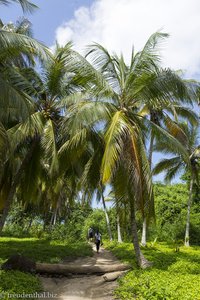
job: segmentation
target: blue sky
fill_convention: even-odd
[[[65,22],[73,17],[75,10],[82,6],[87,6],[92,4],[92,0],[34,0],[33,3],[40,7],[32,14],[28,14],[24,15],[32,22],[33,26],[34,37],[41,41],[50,46],[54,43],[55,39],[55,34],[56,28],[60,26]],[[0,15],[3,21],[6,22],[13,21],[17,20],[20,16],[23,16],[23,13],[19,5],[14,4],[7,6],[1,6],[1,10]]]
[[[33,24],[34,37],[51,47],[54,44],[56,39],[60,44],[64,44],[72,39],[76,49],[83,51],[84,47],[94,41],[102,44],[109,50],[123,53],[128,60],[133,44],[137,51],[142,48],[150,35],[156,31],[161,30],[170,34],[169,38],[162,46],[161,53],[163,57],[163,64],[168,67],[175,69],[182,69],[185,73],[187,77],[200,78],[200,0],[194,0],[108,0],[31,0],[40,8],[31,15],[27,16]],[[6,7],[1,5],[0,17],[6,22],[17,20],[23,14],[21,9],[17,4]]]
[[[164,65],[176,69],[181,69],[185,71],[185,77],[199,79],[200,69],[200,0],[194,0],[121,0],[31,0],[40,8],[32,14],[25,15],[32,22],[34,37],[49,46],[53,46],[56,40],[61,44],[65,44],[68,40],[73,40],[76,49],[83,51],[84,47],[94,41],[101,43],[110,50],[118,52],[123,51],[126,59],[128,59],[133,44],[138,51],[143,46],[150,34],[160,29],[170,34],[170,39],[162,46],[163,62]],[[1,5],[0,16],[4,22],[15,21],[23,14],[19,5],[10,5],[7,7]],[[155,154],[154,161],[160,159],[161,155]],[[160,175],[157,180],[162,179]]]

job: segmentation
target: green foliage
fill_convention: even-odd
[[[80,242],[72,243],[64,241],[52,241],[33,238],[27,238],[23,239],[15,238],[6,238],[2,237],[4,238],[0,238],[0,264],[13,254],[19,253],[33,259],[38,262],[56,263],[60,261],[64,258],[68,256],[78,257],[83,256],[88,256],[92,255],[92,251],[90,246],[85,242]]]
[[[101,209],[94,209],[90,215],[85,219],[83,228],[82,229],[82,238],[84,239],[86,238],[88,233],[88,230],[91,226],[94,230],[98,230],[97,229],[101,232],[103,239],[109,239],[107,227],[106,223],[105,214],[103,210]],[[113,209],[109,209],[108,212],[110,223],[112,233],[114,233],[113,236],[116,237],[116,221],[115,210]]]
[[[116,291],[116,295],[121,299],[131,300],[135,299],[142,300],[199,300],[200,290],[200,247],[187,249],[182,247],[179,252],[175,252],[173,248],[162,244],[143,249],[145,256],[154,263],[152,268],[144,270],[135,269],[132,271],[119,280],[119,287]],[[124,244],[110,243],[106,246],[112,250],[115,255],[124,261],[126,261],[132,264],[134,259],[133,244]]]
[[[175,242],[178,240],[184,240],[186,217],[187,209],[188,193],[187,184],[180,184],[166,185],[159,183],[154,185],[155,198],[156,226],[151,224],[149,232],[150,239],[154,239],[156,237],[161,241]],[[193,204],[191,211],[190,240],[191,244],[200,244],[200,229],[199,206],[199,201],[195,198],[197,202]]]
[[[0,271],[0,298],[3,299],[11,299],[15,300],[17,297],[13,295],[16,294],[32,294],[41,292],[42,288],[39,278],[33,275],[24,273],[17,271],[10,271],[4,272],[6,271]],[[25,297],[22,299],[35,299],[35,297]]]
[[[91,226],[94,230],[98,230],[97,229],[104,235],[106,234],[106,230],[105,215],[103,211],[98,209],[94,209],[93,211],[88,217],[85,221],[84,223],[83,232],[83,236],[87,238],[88,230]]]
[[[38,262],[58,263],[63,259],[67,257],[71,257],[92,256],[92,250],[90,246],[86,243],[80,241],[73,244],[68,242],[41,240],[33,238],[26,238],[22,239],[16,238],[7,238],[3,237],[5,238],[0,238],[0,264],[2,264],[7,258],[13,254],[19,253],[32,259]],[[11,294],[32,294],[38,292],[42,290],[41,284],[39,280],[36,276],[29,274],[24,273],[17,271],[0,271],[0,298],[5,299],[16,299],[16,297],[11,297]],[[35,297],[32,298],[28,297],[29,298],[24,297],[23,299],[35,299]],[[9,297],[6,295],[10,294]]]
[[[157,271],[157,270],[144,273],[131,272],[120,281],[121,287],[116,293],[122,299],[133,300],[131,299],[146,300],[169,300],[199,300],[200,287],[200,280],[199,276],[191,275],[185,275],[173,273]]]

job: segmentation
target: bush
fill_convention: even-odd
[[[199,300],[200,290],[200,247],[190,248],[181,247],[179,252],[175,252],[174,248],[170,246],[170,247],[164,244],[156,244],[153,248],[149,247],[143,249],[144,254],[148,259],[154,263],[152,268],[144,270],[137,269],[134,263],[134,256],[133,245],[129,243],[118,244],[116,243],[108,243],[107,246],[115,255],[124,261],[128,262],[134,266],[134,270],[129,272],[126,276],[120,279],[119,283],[119,287],[116,291],[116,295],[121,299],[131,300],[135,299],[140,300]]]
[[[0,293],[1,299],[11,299],[15,300],[17,297],[13,295],[16,294],[33,294],[37,292],[39,292],[38,293],[42,291],[42,287],[40,281],[36,276],[29,274],[24,273],[17,271],[10,271],[4,272],[6,271],[0,271]],[[23,297],[23,299],[35,299],[35,297]]]

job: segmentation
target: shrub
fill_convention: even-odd
[[[0,291],[1,299],[11,299],[15,300],[17,297],[13,295],[16,294],[32,294],[37,292],[41,292],[42,288],[41,284],[39,280],[36,276],[29,274],[24,273],[17,271],[10,271],[4,272],[6,271],[0,271]],[[23,297],[23,299],[36,299],[33,297]]]

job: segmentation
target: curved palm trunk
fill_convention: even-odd
[[[0,220],[0,233],[1,235],[7,217],[16,191],[16,189],[20,181],[23,174],[24,170],[29,162],[31,158],[36,145],[37,140],[35,140],[32,145],[30,149],[27,153],[19,168],[12,181],[11,187],[7,197],[6,200]]]
[[[142,231],[141,245],[144,246],[146,246],[147,242],[147,220],[145,216],[144,217]],[[153,150],[154,140],[154,136],[152,132],[151,131],[151,136],[149,150],[149,163],[150,169],[151,171],[152,160]]]
[[[190,246],[189,241],[189,237],[190,221],[190,214],[192,203],[193,188],[194,182],[194,176],[192,172],[190,183],[189,194],[187,208],[187,217],[186,222],[185,239],[185,246],[189,247]]]
[[[105,215],[107,227],[110,241],[111,241],[113,240],[112,235],[110,224],[109,216],[108,215],[106,206],[105,201],[104,195],[103,194],[103,190],[101,195],[102,197],[102,199],[103,207]]]
[[[135,209],[133,204],[131,204],[131,228],[133,241],[134,251],[135,249],[136,262],[139,267],[144,268],[150,267],[153,264],[147,260],[142,253],[140,248],[138,236],[137,231],[137,227],[135,215]]]

